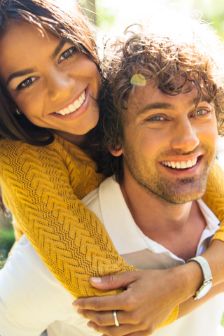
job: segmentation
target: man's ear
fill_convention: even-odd
[[[123,153],[122,145],[120,148],[114,149],[110,149],[111,154],[116,157],[118,157],[122,155]]]

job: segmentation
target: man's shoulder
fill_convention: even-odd
[[[218,229],[220,222],[219,220],[214,213],[207,205],[202,199],[200,199],[196,201],[204,217],[207,224],[208,229],[212,229],[210,230],[214,233]]]
[[[88,194],[82,199],[82,202],[89,208],[91,208],[92,204],[96,203],[97,201],[98,203],[99,198],[98,194],[99,190],[99,187],[98,187]]]
[[[112,186],[116,183],[114,179],[114,177],[111,177],[107,178],[101,183],[99,187],[91,192],[86,196],[82,199],[83,203],[91,210],[102,220],[102,216],[100,200],[101,195],[108,191],[111,192],[112,192]]]
[[[67,291],[46,267],[25,236],[23,236],[16,244],[5,265],[0,271],[0,334],[9,335],[39,335],[45,328],[56,320],[65,319],[72,314],[72,303],[74,299],[71,294]],[[29,298],[29,302],[27,304],[27,298]]]

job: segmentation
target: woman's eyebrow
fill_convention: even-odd
[[[68,40],[64,38],[62,38],[59,43],[56,47],[52,54],[52,58],[55,58],[60,52],[65,44],[66,42],[67,44]]]
[[[33,68],[27,68],[29,69],[25,69],[14,72],[9,75],[6,81],[6,82],[7,87],[9,83],[12,79],[26,75],[31,73],[35,71],[34,70]]]
[[[35,69],[33,68],[29,68],[21,70],[12,73],[9,75],[6,81],[6,85],[8,86],[10,81],[15,78],[23,76],[31,73],[35,71]],[[68,42],[68,40],[64,38],[60,40],[58,45],[56,47],[51,56],[53,58],[54,58],[59,54],[66,42]]]

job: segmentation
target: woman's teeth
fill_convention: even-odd
[[[173,169],[182,169],[191,168],[196,165],[197,161],[197,158],[194,158],[196,159],[185,161],[181,161],[177,162],[171,161],[166,161],[162,162],[163,165]]]
[[[83,103],[84,103],[85,99],[85,90],[79,97],[78,99],[77,99],[71,104],[67,107],[55,113],[62,115],[66,115],[76,111],[79,107],[80,108]]]

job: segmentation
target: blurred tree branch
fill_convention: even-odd
[[[92,24],[93,23],[95,25],[97,24],[96,13],[96,1],[94,0],[79,0],[79,2],[85,14],[86,14]]]

